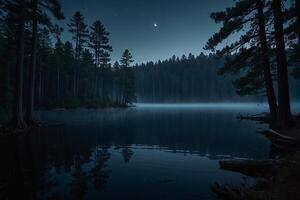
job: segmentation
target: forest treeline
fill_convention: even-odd
[[[138,102],[186,102],[184,103],[192,102],[206,102],[245,101],[263,100],[263,98],[259,98],[255,96],[249,97],[240,97],[236,92],[232,84],[233,76],[220,77],[217,73],[219,68],[223,65],[224,60],[212,54],[208,56],[202,53],[197,56],[190,54],[188,56],[184,55],[179,58],[174,55],[173,57],[167,60],[142,64],[135,66],[136,87]]]
[[[173,56],[169,59],[161,61],[144,63],[134,66],[137,100],[138,102],[149,103],[155,102],[156,103],[175,103],[210,102],[266,102],[265,92],[263,89],[263,84],[256,90],[250,90],[245,88],[247,85],[240,86],[240,80],[244,77],[240,77],[239,73],[223,74],[225,59],[215,54],[206,55],[202,53],[196,57],[192,54],[186,55],[182,55],[181,57]],[[300,81],[294,78],[292,73],[289,76],[291,84],[290,86],[291,92],[291,97],[292,101],[297,102],[300,100]],[[275,75],[275,70],[272,70],[272,74]],[[291,72],[293,72],[293,68],[291,68]]]
[[[165,60],[156,62],[152,62],[136,65],[134,68],[136,80],[136,92],[138,102],[155,102],[159,103],[166,102],[182,102],[184,103],[195,102],[265,102],[265,95],[262,90],[260,93],[246,90],[241,90],[239,87],[239,74],[227,74],[224,76],[220,76],[221,71],[225,61],[223,58],[215,54],[205,55],[202,53],[196,57],[192,54],[187,55],[182,55],[180,58],[174,55],[172,58]],[[290,76],[291,80],[291,91],[293,91],[291,99],[294,101],[300,100],[300,92],[298,89],[300,86],[300,82]]]
[[[34,108],[40,107],[53,108],[67,108],[86,107],[90,108],[122,106],[127,106],[135,101],[135,85],[134,72],[131,66],[134,61],[130,50],[126,49],[119,61],[112,66],[110,56],[113,49],[110,45],[109,37],[110,33],[105,28],[101,21],[97,20],[92,25],[87,25],[83,16],[80,12],[76,12],[71,19],[65,19],[59,0],[0,0],[0,7],[0,64],[0,104],[1,109],[12,113],[11,126],[21,128],[34,124],[33,117]],[[53,24],[54,20],[68,20],[67,30]],[[63,31],[71,32],[73,41],[63,41],[61,35]]]

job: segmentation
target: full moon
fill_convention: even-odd
[[[154,27],[158,27],[158,24],[156,23],[154,23]]]

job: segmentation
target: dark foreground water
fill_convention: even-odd
[[[30,134],[18,138],[2,139],[0,143],[1,164],[0,169],[0,186],[1,196],[8,196],[12,199],[22,194],[23,199],[31,199],[35,196],[39,199],[129,199],[161,200],[212,199],[216,198],[210,190],[210,185],[216,182],[233,185],[244,183],[251,184],[251,180],[245,179],[239,174],[218,170],[218,160],[226,158],[250,158],[261,159],[270,157],[270,143],[261,135],[255,132],[268,127],[253,122],[236,120],[237,114],[253,114],[265,111],[266,107],[255,104],[208,104],[193,105],[138,105],[137,107],[124,110],[107,110],[45,111],[37,113],[37,119],[43,122],[47,122],[47,126],[40,127]]]

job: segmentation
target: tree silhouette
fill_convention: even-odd
[[[288,128],[291,124],[291,115],[290,100],[289,87],[287,61],[285,49],[284,33],[283,22],[284,15],[282,9],[282,0],[272,0],[272,4],[274,15],[274,28],[275,32],[276,54],[277,64],[278,86],[278,110],[277,125],[281,128]]]
[[[57,73],[57,89],[56,87],[57,93],[57,99],[59,99],[60,95],[60,85],[61,79],[60,81],[61,73],[62,64],[61,59],[61,55],[63,55],[63,44],[60,37],[61,37],[62,31],[63,33],[63,28],[62,28],[57,25],[55,25],[53,29],[53,33],[55,34],[56,42],[54,52],[54,56],[56,64],[57,71],[56,75]]]
[[[112,52],[112,48],[109,44],[109,37],[108,39],[109,34],[105,29],[104,25],[98,20],[93,23],[93,24],[90,29],[91,29],[90,37],[89,46],[94,52],[95,62],[96,66],[100,69],[96,70],[100,73],[97,73],[96,74],[97,78],[96,76],[95,90],[97,91],[99,87],[98,86],[99,80],[98,82],[99,76],[99,74],[102,75],[101,78],[101,94],[103,98],[107,96],[107,88],[109,80],[108,77],[111,71],[111,68],[109,63],[110,61],[110,52]]]
[[[109,34],[105,29],[104,25],[101,23],[102,22],[98,20],[94,22],[90,29],[91,29],[89,41],[89,47],[94,51],[95,63],[99,68],[101,65],[102,64],[107,64],[106,60],[101,60],[101,57],[104,52],[111,52],[113,47],[109,46],[109,37],[108,39]]]
[[[95,154],[95,158],[94,163],[95,161],[95,165],[90,171],[90,176],[93,184],[95,188],[96,189],[100,191],[103,190],[103,189],[107,183],[109,178],[109,174],[113,171],[109,169],[107,169],[107,163],[110,158],[111,154],[109,153],[107,148],[105,147],[99,148],[98,145]]]
[[[88,189],[88,177],[86,173],[82,170],[83,161],[81,157],[82,156],[78,154],[75,156],[74,163],[74,171],[72,174],[72,179],[73,177],[71,184],[71,191],[70,191],[74,198],[75,199],[81,200],[84,199]]]
[[[217,53],[221,55],[227,55],[225,66],[220,70],[220,74],[229,73],[241,73],[245,75],[234,82],[239,94],[244,95],[261,93],[265,91],[268,100],[270,113],[272,117],[272,121],[275,122],[277,114],[277,104],[272,79],[269,54],[266,31],[266,25],[265,21],[269,21],[269,16],[265,17],[264,8],[265,6],[263,0],[238,0],[233,8],[229,8],[223,12],[217,12],[212,14],[211,17],[218,23],[222,22],[223,25],[219,32],[213,35],[207,43],[205,49],[212,50],[223,41],[233,34],[240,32],[245,32],[240,38],[239,40],[227,46]],[[235,51],[236,53],[232,56]]]
[[[73,35],[73,39],[75,42],[75,57],[78,61],[79,59],[82,51],[85,44],[87,43],[88,39],[88,33],[87,26],[84,22],[84,18],[82,14],[80,12],[76,12],[71,19],[70,23],[68,25],[70,29],[69,30]]]
[[[23,71],[24,59],[25,37],[25,19],[26,7],[25,0],[18,0],[16,5],[17,7],[17,11],[18,29],[17,38],[18,42],[17,51],[16,73],[16,79],[14,87],[14,96],[13,113],[13,117],[11,123],[12,126],[18,128],[22,128],[26,127],[26,124],[23,117],[23,107],[22,109],[23,103]]]
[[[42,21],[43,23],[43,18],[48,18],[47,13],[47,12],[51,12],[55,18],[60,19],[64,19],[64,16],[61,10],[61,6],[58,0],[32,0],[32,6],[31,4],[32,10],[32,28],[31,51],[31,55],[29,73],[29,87],[27,97],[27,106],[25,118],[28,125],[35,123],[33,121],[34,98],[35,84],[35,75],[37,59],[37,55],[38,29],[38,23]],[[47,19],[46,25],[50,25]]]
[[[88,40],[88,31],[87,26],[84,22],[84,18],[82,14],[80,12],[76,12],[71,19],[71,21],[68,25],[70,29],[69,30],[73,35],[73,39],[75,42],[75,58],[76,60],[80,60],[81,55],[82,51]],[[75,68],[74,66],[73,81],[73,96],[76,97],[78,96],[78,81],[79,83],[78,76],[79,78],[78,72],[79,70],[77,65]]]
[[[122,98],[121,103],[124,105],[130,104],[134,102],[136,100],[135,91],[135,79],[133,69],[131,66],[131,65],[134,61],[132,56],[128,49],[127,48],[124,52],[120,61],[121,65],[121,90]]]

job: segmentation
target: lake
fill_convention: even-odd
[[[219,170],[218,160],[229,158],[245,158],[264,159],[270,157],[271,152],[269,141],[262,135],[257,133],[258,130],[266,130],[268,126],[249,121],[241,121],[236,118],[239,114],[255,114],[267,111],[266,105],[250,104],[138,104],[134,107],[126,109],[55,111],[41,111],[37,113],[36,119],[47,124],[35,129],[32,133],[18,138],[2,140],[0,144],[1,162],[1,196],[21,194],[28,196],[36,196],[40,199],[150,199],[177,200],[196,199],[215,199],[214,195],[210,190],[210,185],[216,182],[229,185],[252,184],[253,180],[244,177],[240,174]]]

